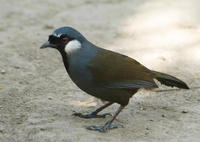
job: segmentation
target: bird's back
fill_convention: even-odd
[[[126,89],[137,88],[153,88],[157,87],[154,81],[153,80],[153,75],[151,71],[135,60],[127,56],[114,52],[100,48],[97,48],[97,56],[91,60],[87,67],[90,72],[95,79],[95,81],[108,87],[109,88],[122,88]]]

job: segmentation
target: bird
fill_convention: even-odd
[[[159,81],[161,84],[172,87],[176,87],[184,89],[189,89],[188,85],[179,79],[171,75],[151,70],[132,58],[122,54],[96,46],[91,42],[86,39],[80,32],[73,28],[69,26],[65,26],[54,30],[52,34],[49,35],[48,40],[39,48],[43,49],[49,47],[58,50],[62,57],[63,62],[66,70],[69,76],[74,83],[82,90],[88,94],[107,102],[102,106],[87,114],[78,113],[74,113],[74,115],[83,118],[104,118],[109,113],[102,114],[98,114],[99,112],[115,103],[119,104],[119,107],[110,120],[105,123],[105,125],[99,126],[94,125],[90,126],[86,126],[87,129],[102,132],[106,132],[111,129],[117,128],[120,126],[117,124],[113,124],[113,122],[121,111],[127,106],[131,97],[141,88],[150,90],[158,87],[159,86],[155,83],[155,79]]]

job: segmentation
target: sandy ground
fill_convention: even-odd
[[[50,0],[20,0],[16,1],[12,0],[0,0],[0,94],[0,142],[99,142],[103,141],[116,142],[133,142],[131,141],[143,142],[147,141],[152,142],[158,141],[167,142],[198,142],[200,138],[200,88],[200,63],[200,1],[198,0],[127,0],[99,0],[96,2],[93,0],[76,0],[70,1],[62,0],[58,1]],[[84,120],[70,115],[74,112],[89,112],[103,103],[88,95],[77,88],[72,82],[66,72],[60,57],[57,51],[51,49],[39,50],[40,45],[45,41],[50,33],[56,28],[67,25],[74,27],[86,36],[91,41],[99,46],[125,54],[136,59],[149,68],[171,74],[176,76],[187,82],[192,89],[190,90],[173,90],[161,91],[172,88],[161,86],[158,90],[152,91],[141,90],[132,98],[128,106],[119,116],[115,122],[123,125],[123,128],[116,129],[105,133],[94,132],[86,130],[84,126],[95,124],[99,125],[103,124],[112,117],[109,116],[104,119],[98,119]],[[104,111],[113,113],[119,105],[115,104]]]

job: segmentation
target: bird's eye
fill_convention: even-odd
[[[61,38],[61,40],[63,43],[67,43],[69,40],[70,39],[66,37],[62,37],[64,38]]]

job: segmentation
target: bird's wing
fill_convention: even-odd
[[[89,70],[95,79],[96,83],[97,83],[109,88],[127,89],[144,88],[156,88],[157,86],[153,80],[153,76],[151,70],[148,69],[135,60],[127,56],[107,50],[99,48],[98,48],[97,52],[97,56],[91,60],[88,66],[87,66]]]

